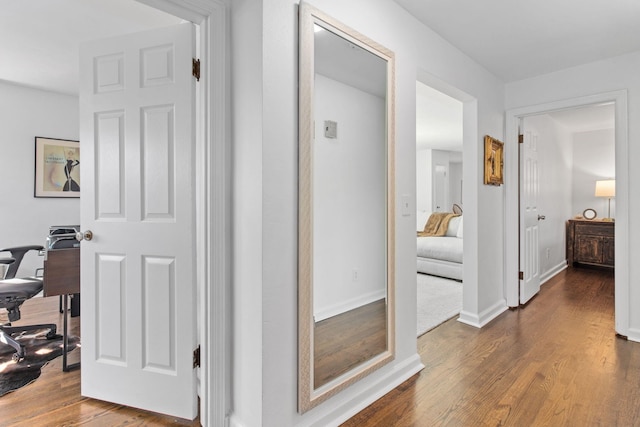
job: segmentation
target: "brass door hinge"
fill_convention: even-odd
[[[524,274],[521,270],[519,273],[519,280],[524,280]]]
[[[193,58],[192,61],[192,73],[193,75],[196,79],[198,82],[200,79],[200,60],[198,59]]]
[[[523,134],[519,134],[518,137],[518,143],[522,144],[524,141],[524,136]]]
[[[199,344],[198,346],[193,352],[193,367],[194,369],[201,366],[201,361],[200,363],[201,355],[201,348]]]

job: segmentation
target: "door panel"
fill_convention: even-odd
[[[442,165],[436,165],[435,168],[434,178],[435,182],[434,189],[434,201],[433,212],[446,212],[450,209],[449,205],[446,200],[447,198],[447,187],[446,183],[447,177],[447,170],[446,166]]]
[[[197,416],[196,376],[191,357],[196,346],[195,288],[194,105],[195,81],[191,75],[191,61],[194,50],[194,29],[191,23],[89,43],[81,47],[81,83],[80,96],[83,191],[81,199],[81,227],[93,230],[94,239],[81,243],[82,341],[82,395],[190,419]]]
[[[519,144],[521,153],[520,192],[520,267],[524,277],[520,282],[520,305],[525,303],[540,291],[539,230],[539,213],[538,209],[539,185],[537,142],[538,135],[525,130],[523,143]]]

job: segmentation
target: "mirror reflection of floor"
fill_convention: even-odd
[[[383,299],[315,323],[314,340],[314,389],[318,388],[386,350],[387,346],[386,315],[386,300]]]

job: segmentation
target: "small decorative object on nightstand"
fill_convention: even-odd
[[[588,208],[583,211],[582,218],[583,218],[587,220],[593,220],[597,217],[597,213],[594,209]]]
[[[610,221],[590,220],[582,220],[572,219],[567,221],[566,235],[567,253],[567,263],[571,268],[575,264],[585,264],[609,267],[614,267],[615,263],[615,223]]]

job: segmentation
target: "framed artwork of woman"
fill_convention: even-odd
[[[75,198],[80,197],[80,149],[78,141],[49,138],[35,137],[35,164],[34,197],[52,197]]]

